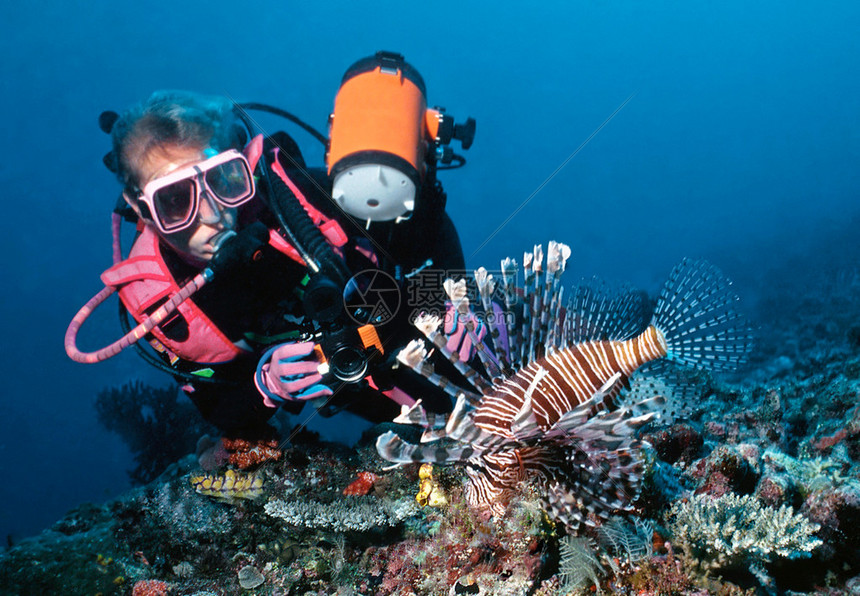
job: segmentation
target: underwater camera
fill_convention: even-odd
[[[304,292],[303,302],[306,315],[319,326],[315,341],[322,351],[322,355],[328,366],[328,372],[340,381],[347,383],[357,382],[368,373],[369,349],[382,351],[381,343],[373,325],[367,324],[362,325],[344,314],[344,293],[339,285],[324,274],[318,274],[311,279]]]
[[[373,383],[387,385],[388,372],[384,368],[382,344],[373,325],[366,325],[358,327],[353,324],[340,325],[332,323],[317,334],[315,350],[322,362],[318,370],[325,377],[332,377],[335,381],[325,381],[334,391],[334,395],[315,404],[318,413],[324,417],[332,416],[353,404],[360,394],[356,392],[368,385],[368,378],[373,378]]]
[[[380,51],[353,64],[343,77],[330,118],[330,137],[326,160],[329,175],[333,182],[332,197],[343,210],[362,221],[373,222],[406,220],[411,216],[421,187],[435,171],[437,161],[447,165],[456,159],[462,166],[466,160],[455,154],[449,145],[453,139],[459,140],[464,150],[471,147],[477,123],[469,117],[464,124],[455,124],[454,119],[441,108],[427,109],[425,84],[420,74],[397,53]]]
[[[327,363],[329,374],[344,383],[354,383],[362,379],[368,374],[371,360],[375,354],[382,354],[382,346],[376,331],[372,325],[357,327],[349,325],[330,328],[322,333],[318,344]]]

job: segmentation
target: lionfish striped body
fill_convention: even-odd
[[[400,360],[457,398],[454,410],[445,420],[424,411],[418,403],[394,421],[424,426],[423,445],[411,445],[389,431],[377,440],[377,449],[384,458],[399,462],[464,463],[469,480],[465,494],[470,504],[501,516],[522,482],[537,482],[553,516],[573,530],[595,524],[618,511],[630,511],[639,490],[643,464],[637,430],[657,415],[664,401],[664,387],[639,380],[636,371],[649,362],[664,358],[681,364],[716,369],[731,368],[743,359],[750,345],[748,330],[731,305],[737,299],[728,290],[728,281],[713,267],[703,262],[683,263],[674,270],[661,295],[650,324],[643,325],[641,294],[632,292],[613,295],[594,285],[576,287],[565,309],[560,306],[563,292],[559,280],[570,252],[566,246],[550,242],[544,284],[539,283],[544,261],[541,246],[524,256],[525,288],[516,287],[512,259],[502,262],[505,310],[518,313],[498,325],[500,307],[493,303],[494,281],[480,268],[475,275],[483,309],[475,314],[465,293],[465,282],[446,281],[446,289],[476,347],[488,380],[449,351],[437,317],[420,317],[415,323],[435,348],[453,363],[476,391],[460,388],[435,373],[422,342],[413,342],[398,355]],[[491,332],[492,351],[475,332],[474,321],[483,317]]]
[[[574,407],[590,399],[617,373],[622,373],[618,383],[605,396],[607,408],[632,374],[646,363],[666,355],[666,347],[659,331],[651,326],[639,336],[625,341],[601,341],[585,342],[557,351],[526,366],[494,388],[493,392],[484,397],[474,417],[474,423],[483,430],[512,438],[510,426],[523,404],[523,396],[531,389],[540,399],[533,398],[533,411],[537,425],[543,429],[548,429]],[[541,371],[547,371],[540,378]]]

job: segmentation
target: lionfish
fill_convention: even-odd
[[[636,373],[643,366],[661,359],[688,367],[715,370],[731,370],[744,360],[751,346],[750,330],[733,306],[738,299],[723,274],[707,262],[685,260],[674,268],[658,299],[649,324],[645,325],[643,295],[632,291],[614,292],[594,283],[576,287],[563,307],[564,290],[560,280],[570,254],[570,247],[550,241],[545,266],[541,245],[523,256],[524,285],[517,287],[518,265],[512,258],[502,260],[500,286],[483,267],[473,273],[481,304],[473,310],[464,280],[445,282],[445,289],[462,319],[482,365],[475,369],[447,347],[439,316],[421,315],[414,322],[434,348],[453,364],[472,389],[462,387],[436,372],[423,339],[413,341],[398,354],[399,360],[447,392],[457,402],[448,416],[425,411],[420,402],[403,410],[394,422],[423,426],[422,445],[410,444],[391,431],[379,436],[376,447],[381,456],[395,463],[463,463],[467,474],[466,499],[472,506],[501,517],[523,481],[537,484],[550,514],[573,531],[598,524],[618,512],[633,512],[644,470],[643,446],[636,432],[666,409],[666,383],[650,381],[655,371]],[[487,326],[490,340],[486,344],[476,332],[475,321],[482,319]],[[503,296],[493,300],[498,288]]]

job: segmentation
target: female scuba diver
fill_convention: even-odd
[[[267,137],[257,132],[246,111],[225,98],[162,90],[121,115],[106,111],[99,124],[111,134],[113,147],[104,160],[124,187],[117,212],[137,225],[138,234],[127,258],[121,258],[115,222],[114,265],[101,275],[107,288],[80,312],[67,332],[66,348],[72,358],[86,363],[101,360],[144,337],[157,353],[135,346],[178,380],[204,418],[228,436],[259,440],[271,434],[267,421],[280,406],[295,413],[310,399],[325,416],[345,408],[373,422],[389,420],[416,395],[429,410],[449,410],[447,398],[419,377],[394,366],[396,352],[415,336],[406,307],[378,311],[349,301],[351,297],[368,297],[383,280],[400,293],[407,277],[431,261],[433,270],[464,270],[464,262],[457,232],[444,210],[445,195],[434,176],[424,181],[408,221],[368,223],[345,214],[330,198],[331,183],[325,170],[308,169],[295,142],[283,132]],[[116,348],[87,354],[76,349],[76,333],[90,311],[112,291],[118,291],[123,306],[139,324]],[[440,301],[412,306],[428,310],[446,308]]]

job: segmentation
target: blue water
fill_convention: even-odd
[[[518,2],[437,2],[424,5],[395,2],[229,2],[129,3],[95,0],[85,6],[52,0],[4,5],[0,19],[0,108],[4,131],[0,177],[4,197],[0,233],[3,261],[0,449],[0,535],[33,535],[83,500],[104,500],[126,488],[130,455],[120,440],[97,425],[92,403],[98,390],[136,377],[159,385],[166,381],[129,353],[97,366],[76,365],[65,357],[61,339],[72,314],[101,287],[97,275],[110,264],[109,214],[119,189],[100,161],[110,145],[95,123],[102,109],[122,109],[161,88],[184,88],[283,106],[323,130],[343,71],[354,61],[381,49],[401,52],[424,75],[431,105],[444,105],[456,118],[476,117],[479,129],[465,169],[442,176],[470,266],[495,265],[499,258],[552,238],[572,244],[571,277],[598,275],[655,289],[674,263],[686,255],[710,258],[738,281],[739,291],[754,305],[763,275],[794,259],[813,270],[841,258],[848,265],[858,257],[858,164],[860,160],[859,3],[849,0],[818,3],[775,1],[610,1],[546,2],[539,6]],[[99,347],[120,334],[113,304],[90,321],[80,339],[85,348]],[[318,144],[290,128],[314,165],[322,162]],[[334,419],[325,432],[333,436],[342,424],[357,433],[350,421]],[[601,129],[601,124],[629,98],[629,102]],[[795,281],[808,273],[801,268],[790,271]]]

